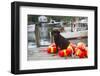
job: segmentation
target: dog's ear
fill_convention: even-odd
[[[59,29],[57,32],[60,33]]]
[[[54,36],[59,35],[60,31],[58,30],[52,30],[51,35]]]
[[[55,33],[58,34],[61,32],[57,29],[56,31],[55,29]]]

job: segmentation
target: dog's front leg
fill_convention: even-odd
[[[57,44],[56,46],[57,54],[59,50],[59,46]]]

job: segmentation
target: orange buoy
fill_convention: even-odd
[[[86,44],[82,42],[80,42],[77,44],[77,48],[82,49],[80,50],[85,50],[86,46]]]
[[[75,55],[79,57],[79,58],[83,58],[87,57],[87,51],[84,51],[78,48],[76,48],[75,51]]]
[[[67,54],[66,53],[66,49],[62,50],[61,49],[58,53],[59,56],[62,57],[66,56]]]
[[[48,53],[56,53],[57,52],[56,47],[49,46],[48,49]]]
[[[72,54],[73,49],[69,44],[68,48],[63,50],[59,51],[59,53],[58,53],[60,57],[64,57],[69,56]]]
[[[71,55],[73,53],[73,49],[72,46],[69,45],[67,49],[66,48],[66,52],[67,56]]]

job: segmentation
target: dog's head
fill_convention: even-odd
[[[60,33],[60,31],[58,30],[53,30],[51,33],[52,36],[58,36]]]

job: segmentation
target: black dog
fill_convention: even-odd
[[[54,38],[54,41],[56,45],[58,51],[58,47],[62,50],[67,48],[68,47],[70,43],[67,39],[60,35],[60,31],[58,30],[53,30],[51,33]]]

